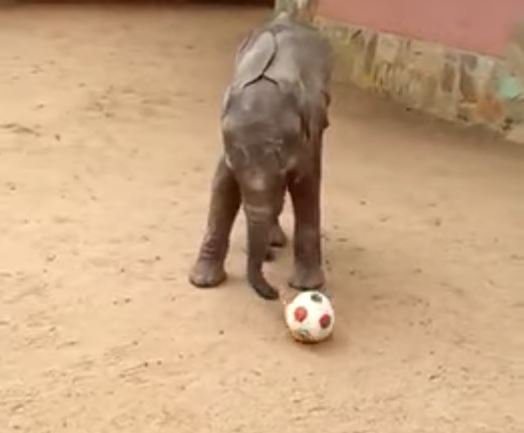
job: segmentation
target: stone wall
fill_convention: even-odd
[[[335,79],[342,82],[351,82],[361,87],[384,95],[407,107],[427,112],[444,119],[467,124],[483,125],[496,130],[511,140],[524,143],[524,24],[515,29],[512,41],[508,48],[508,55],[503,59],[464,51],[432,42],[426,42],[355,26],[339,23],[316,16],[313,20],[332,42],[337,60]],[[283,10],[296,2],[306,6],[312,2],[296,0],[279,0],[276,7]]]

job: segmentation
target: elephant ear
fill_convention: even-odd
[[[298,83],[301,79],[301,75],[295,54],[296,46],[293,36],[290,32],[283,31],[278,33],[274,36],[275,52],[276,60],[270,64],[265,72],[265,75],[276,83],[284,85],[287,83]]]
[[[301,30],[297,32],[291,31],[280,31],[276,33],[277,52],[274,60],[265,72],[265,76],[279,85],[283,93],[294,99],[298,111],[302,119],[306,134],[310,137],[317,137],[328,126],[327,109],[330,103],[330,96],[325,83],[329,82],[332,67],[331,46],[323,39],[319,39],[309,34],[309,30]]]
[[[264,32],[256,36],[255,40],[247,40],[241,46],[237,63],[234,80],[234,85],[242,88],[257,80],[264,74],[276,55],[277,47],[275,39],[272,33],[268,32]]]

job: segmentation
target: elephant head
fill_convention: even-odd
[[[273,299],[279,295],[265,278],[262,272],[263,263],[269,250],[272,230],[278,223],[278,218],[282,208],[289,175],[299,165],[301,152],[300,134],[301,130],[300,118],[295,108],[282,98],[276,85],[268,80],[260,80],[243,90],[240,97],[231,96],[227,114],[223,119],[223,135],[226,163],[233,172],[240,188],[243,206],[247,222],[248,254],[247,274],[250,285],[264,298]]]

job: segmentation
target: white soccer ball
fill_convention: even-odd
[[[334,310],[330,301],[327,296],[318,291],[305,291],[296,296],[285,308],[285,319],[292,336],[297,340],[304,343],[317,343],[326,339],[332,334],[335,320]]]

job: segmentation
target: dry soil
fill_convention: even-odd
[[[327,134],[323,207],[325,261],[329,287],[338,313],[334,339],[318,347],[304,347],[290,341],[283,324],[281,305],[259,300],[244,281],[244,231],[242,218],[236,225],[228,267],[231,279],[218,290],[198,291],[187,283],[186,276],[203,233],[211,177],[220,149],[218,121],[222,92],[230,74],[235,47],[247,30],[267,17],[268,10],[238,7],[180,6],[41,5],[4,8],[0,17],[0,431],[33,433],[184,432],[475,433],[522,433],[524,429],[524,149],[475,131],[466,131],[420,116],[353,90],[335,85],[331,128]],[[282,286],[291,270],[288,249],[267,269],[270,280]],[[289,234],[292,221],[287,205],[285,224]]]

